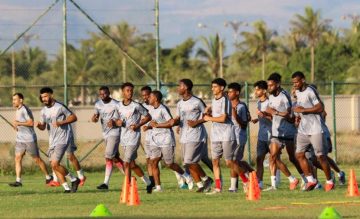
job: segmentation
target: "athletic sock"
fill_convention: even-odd
[[[221,186],[221,180],[219,179],[215,179],[215,188],[222,190],[221,189],[222,184]]]
[[[200,178],[202,179],[200,180],[204,181],[208,180],[208,176],[205,176]]]
[[[149,179],[152,185],[156,184],[155,183],[154,181],[154,177],[153,176],[149,176]]]
[[[237,188],[236,186],[237,180],[237,178],[233,177],[231,177],[230,183],[231,181],[230,185],[230,189],[235,190]]]
[[[197,187],[199,188],[203,188],[204,186],[202,181],[200,181],[196,183]]]
[[[109,183],[110,178],[112,173],[113,163],[112,161],[106,161],[105,176],[104,180],[104,184],[108,185]]]
[[[242,173],[239,175],[243,183],[247,183],[248,181],[248,177],[245,177],[247,176],[243,173]]]
[[[331,178],[330,180],[326,180],[326,183],[329,184],[334,184],[333,180]]]
[[[288,178],[290,183],[293,183],[294,182],[296,178],[294,176],[290,175]]]
[[[161,185],[156,185],[156,190],[161,190]]]
[[[21,182],[21,178],[17,177],[16,178],[16,182],[22,183]]]
[[[65,190],[70,190],[70,188],[68,184],[66,183],[68,182],[65,182],[61,185],[63,186]]]
[[[82,169],[81,169],[77,171],[76,171],[79,179],[82,180],[84,179],[84,174]]]
[[[53,170],[53,181],[59,182],[58,178],[55,172]]]
[[[307,181],[310,182],[315,183],[316,182],[315,178],[311,175],[310,176],[306,176]]]
[[[179,185],[180,185],[184,184],[183,179],[180,174],[175,171],[173,171],[176,177],[178,184]]]
[[[144,176],[141,177],[142,181],[148,186],[152,183],[151,182],[148,177],[144,175]]]
[[[45,176],[46,180],[50,180],[51,178],[51,176],[49,175],[47,175]]]
[[[272,176],[270,177],[271,179],[271,186],[275,188],[276,186],[276,176]]]
[[[74,182],[78,179],[75,177],[69,172],[65,177],[69,179],[71,182]]]

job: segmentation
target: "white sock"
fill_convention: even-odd
[[[204,186],[202,181],[200,181],[196,183],[197,187],[199,188],[203,188]]]
[[[271,176],[271,185],[272,187],[276,187],[276,176]]]
[[[58,178],[55,172],[53,170],[53,181],[59,182]]]
[[[311,175],[310,176],[306,176],[306,178],[308,182],[312,182],[312,183],[316,182],[315,178]]]
[[[156,190],[161,190],[161,185],[156,185]]]
[[[81,169],[77,171],[76,171],[79,179],[82,180],[84,179],[84,174],[82,169]]]
[[[63,186],[65,190],[70,190],[70,189],[69,185],[65,182],[61,185]]]
[[[104,184],[109,185],[110,177],[110,175],[105,175],[104,182]]]
[[[208,180],[208,176],[205,176],[200,178],[202,179],[200,180],[204,181]]]
[[[16,178],[16,182],[20,182],[21,184],[21,178],[17,177]]]
[[[147,186],[151,184],[151,182],[148,177],[144,175],[144,176],[141,177],[142,180]]]
[[[51,179],[50,175],[47,175],[45,176],[46,180],[47,180]]]
[[[234,189],[235,191],[236,187],[237,178],[231,177],[231,180],[230,189]]]
[[[337,176],[340,177],[341,175],[341,170],[338,174],[337,172]]]
[[[178,184],[181,185],[183,184],[183,180],[180,174],[175,171],[173,171],[176,177]]]
[[[331,178],[330,180],[326,180],[326,183],[329,184],[334,184],[333,180]]]
[[[76,181],[78,179],[75,177],[69,172],[66,176],[66,178],[67,178],[72,182]]]
[[[288,177],[290,183],[293,183],[295,181],[295,177],[291,175]]]

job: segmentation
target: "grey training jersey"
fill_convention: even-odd
[[[145,133],[145,143],[147,144],[151,143],[150,142],[152,131],[152,129],[148,129]],[[148,110],[148,112],[152,109],[154,108],[150,105],[145,103],[141,104]],[[149,125],[149,121],[146,125],[147,126]]]
[[[17,126],[17,129],[16,142],[34,142],[37,140],[35,130],[34,132],[34,127],[24,126]],[[21,107],[16,110],[16,115],[15,117],[16,121],[21,122],[25,122],[31,120],[35,120],[31,111],[27,106],[23,105]]]
[[[272,124],[272,136],[275,137],[293,139],[296,133],[296,129],[294,125],[286,120],[283,116],[273,115]],[[285,90],[281,90],[279,94],[277,96],[271,95],[270,94],[269,101],[269,107],[274,109],[280,112],[285,112],[290,108],[292,107],[290,96]]]
[[[193,96],[186,100],[181,99],[177,104],[177,115],[180,119],[180,123],[179,125],[181,129],[180,136],[180,143],[184,144],[192,142],[201,142],[206,141],[206,130],[203,124],[201,124],[193,128],[187,125],[187,120],[198,120],[202,119],[204,111],[206,106],[204,102],[200,99],[194,96]]]
[[[99,117],[101,124],[103,137],[106,138],[110,136],[114,136],[115,137],[120,136],[120,129],[119,127],[115,127],[109,128],[106,124],[111,120],[115,120],[119,119],[119,115],[117,111],[117,106],[119,102],[113,99],[108,103],[104,103],[100,98],[95,104],[95,114],[99,115]]]
[[[261,141],[269,141],[271,136],[272,123],[269,119],[263,118],[258,117],[259,121],[258,140]],[[269,105],[269,100],[267,99],[263,101],[257,101],[257,107],[258,111],[262,112],[266,111],[266,110]]]
[[[148,110],[147,109],[143,107],[143,105],[137,102],[133,101],[132,101],[127,105],[126,106],[123,102],[119,102],[117,109],[120,116],[120,119],[123,120],[124,124],[121,128],[121,133],[120,144],[123,146],[131,146],[138,145],[141,135],[140,129],[138,129],[134,131],[128,127],[132,126],[130,125],[135,125],[139,124],[142,116],[146,116],[148,114]]]
[[[68,144],[71,134],[71,124],[64,125],[57,127],[53,126],[53,123],[57,121],[62,121],[66,120],[67,117],[73,114],[65,105],[59,102],[55,101],[54,105],[50,107],[45,106],[41,111],[40,116],[40,121],[42,124],[46,124],[47,129],[49,133],[49,147],[52,148],[58,145]]]
[[[231,119],[232,112],[230,100],[225,96],[223,96],[218,99],[213,98],[211,107],[212,111],[212,117],[218,117],[222,115],[226,114],[226,119],[224,123],[212,122],[211,137],[211,141],[213,142],[226,141],[234,141],[236,140],[234,128],[234,125]]]
[[[153,146],[162,147],[175,146],[175,137],[172,128],[153,128],[152,135],[151,133],[150,145]],[[164,123],[173,118],[169,110],[165,105],[161,104],[158,108],[151,108],[149,112],[151,116],[153,121],[157,123]]]
[[[234,125],[235,134],[237,143],[237,145],[239,145],[246,142],[247,135],[247,131],[245,127],[245,129],[241,128],[240,124],[236,121],[236,119],[232,114],[231,118]],[[247,107],[245,103],[241,102],[239,102],[236,107],[236,113],[240,120],[244,122],[247,122],[248,118],[247,115]]]
[[[300,113],[301,120],[298,129],[298,133],[300,133],[306,135],[313,135],[318,134],[323,132],[322,130],[320,114],[318,113]],[[315,92],[311,87],[307,86],[304,91],[300,91],[298,90],[296,91],[297,101],[297,105],[306,108],[311,108],[320,103],[321,101],[318,96]]]

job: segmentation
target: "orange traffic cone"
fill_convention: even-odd
[[[126,204],[128,200],[130,191],[130,188],[128,176],[125,176],[125,177],[121,193],[120,198],[120,203],[122,203]]]
[[[130,194],[127,204],[129,206],[135,206],[140,205],[140,201],[138,191],[136,180],[136,178],[134,177],[132,177],[131,180]]]
[[[350,176],[348,186],[347,196],[351,197],[355,197],[360,195],[359,193],[358,186],[356,179],[355,172],[352,168],[350,171]]]
[[[250,173],[250,178],[249,187],[246,195],[246,199],[249,200],[253,201],[261,199],[260,198],[260,189],[258,185],[256,173],[255,171],[254,171]]]

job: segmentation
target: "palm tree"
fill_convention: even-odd
[[[196,56],[199,57],[206,59],[208,63],[213,78],[222,77],[223,77],[222,63],[224,46],[224,41],[220,40],[219,34],[214,35],[216,36],[211,36],[208,38],[204,37],[200,37],[200,40],[203,44],[205,48],[199,48],[197,52]]]
[[[293,27],[293,32],[299,34],[305,38],[307,42],[310,47],[311,55],[311,82],[313,83],[315,79],[315,48],[317,44],[324,32],[326,32],[329,28],[328,24],[332,21],[328,19],[323,20],[321,17],[321,14],[319,10],[315,11],[310,7],[305,7],[305,15],[296,14],[294,19],[290,22]]]
[[[256,59],[260,56],[262,61],[262,79],[265,79],[265,72],[266,56],[268,52],[273,50],[276,48],[276,44],[274,40],[273,41],[273,36],[277,36],[277,32],[267,28],[265,21],[258,21],[254,23],[253,22],[254,31],[252,32],[243,32],[241,33],[244,38],[244,41],[243,41],[239,44],[240,48],[245,50],[250,56]]]

